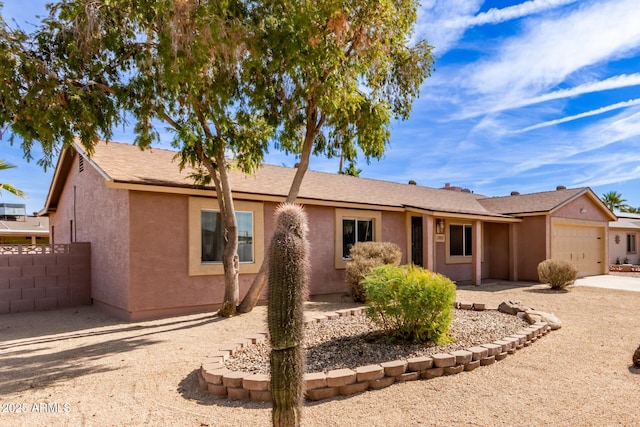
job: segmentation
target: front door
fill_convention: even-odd
[[[423,217],[411,217],[411,260],[413,264],[419,266],[423,266]]]

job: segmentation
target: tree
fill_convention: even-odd
[[[604,204],[613,212],[614,209],[619,209],[625,204],[626,200],[622,198],[622,194],[615,191],[610,191],[602,195],[601,199]]]
[[[225,295],[221,315],[234,315],[239,299],[238,273],[239,269],[237,227],[228,168],[234,167],[251,174],[261,162],[273,131],[256,103],[248,103],[247,37],[252,34],[248,26],[248,3],[241,0],[207,1],[98,0],[63,0],[49,6],[49,15],[32,35],[10,28],[0,21],[0,78],[7,82],[0,90],[0,130],[7,124],[13,133],[21,137],[25,156],[30,159],[32,146],[37,140],[42,146],[44,155],[38,162],[45,167],[51,164],[60,147],[72,143],[76,137],[90,156],[99,139],[110,140],[113,127],[134,121],[135,143],[143,149],[159,140],[158,126],[168,126],[174,133],[173,145],[180,150],[180,167],[193,166],[198,172],[193,176],[203,182],[213,181],[226,237],[222,259],[225,275]],[[227,158],[228,153],[234,157],[232,164]]]
[[[621,205],[619,208],[620,212],[629,213],[640,213],[640,207],[635,207],[628,205],[624,204],[626,205]]]
[[[344,167],[346,168],[340,170],[338,174],[354,176],[355,177],[359,177],[362,170],[357,168],[354,162],[350,162],[348,167]]]
[[[4,190],[10,193],[22,198],[26,197],[26,193],[12,185],[7,183],[0,183],[0,194]],[[2,160],[0,160],[0,171],[17,167]]]
[[[410,38],[416,19],[418,0],[383,0],[374,2],[366,0],[305,2],[290,0],[269,0],[255,3],[250,7],[257,34],[250,49],[261,54],[250,59],[259,62],[253,65],[256,91],[254,100],[267,106],[271,123],[278,129],[278,148],[301,157],[286,201],[292,203],[296,200],[312,154],[334,157],[341,151],[350,162],[355,160],[357,145],[367,160],[381,157],[389,140],[391,119],[407,119],[414,99],[418,96],[421,83],[430,75],[433,63],[432,48],[424,39],[410,43]],[[266,281],[265,263],[239,307],[240,312],[250,311],[256,304]]]

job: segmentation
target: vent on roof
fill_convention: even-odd
[[[463,188],[459,186],[453,186],[449,183],[445,183],[445,186],[441,189],[450,190],[448,191],[462,192],[463,190]]]
[[[414,180],[409,180],[408,183],[410,185],[415,185],[413,186],[417,185],[417,182]]]
[[[556,187],[556,191],[562,190],[566,190],[567,188],[568,187],[561,185],[559,185]]]
[[[520,195],[520,192],[516,191],[513,191],[509,194],[512,196],[516,196]]]
[[[84,158],[81,156],[79,156],[79,161],[78,166],[79,164],[79,171],[80,173],[83,172],[84,168]]]

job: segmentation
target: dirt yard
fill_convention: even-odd
[[[175,426],[270,426],[270,404],[227,401],[210,396],[198,388],[195,374],[200,362],[218,345],[265,329],[265,307],[259,307],[249,314],[222,320],[211,314],[193,315],[140,323],[123,323],[91,307],[49,312],[0,315],[0,426],[67,425],[106,426],[170,425]],[[381,390],[304,405],[303,422],[304,426],[380,426],[517,425],[628,426],[640,424],[640,371],[631,367],[632,354],[640,343],[640,293],[581,287],[566,293],[552,292],[539,285],[525,286],[506,283],[475,288],[459,288],[457,300],[461,302],[483,302],[494,308],[503,300],[517,300],[537,309],[555,313],[563,322],[563,327],[502,361],[486,367],[452,376],[393,385]],[[334,310],[346,305],[314,303],[307,308],[312,311]]]

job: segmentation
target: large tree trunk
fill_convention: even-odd
[[[309,106],[306,112],[308,118],[305,131],[305,138],[299,163],[286,200],[287,203],[295,203],[299,193],[303,178],[309,166],[310,157],[315,139],[324,121],[324,118],[318,118],[318,112],[316,106]],[[266,284],[268,275],[268,269],[267,262],[263,261],[261,267],[257,275],[238,308],[238,313],[248,313],[255,307]]]
[[[216,156],[216,163],[215,167],[209,159],[201,159],[202,163],[205,165],[214,182],[224,230],[225,243],[222,258],[225,282],[225,292],[222,306],[217,315],[225,317],[230,317],[236,314],[237,307],[239,300],[239,258],[237,252],[238,246],[237,223],[226,161],[223,149],[220,154]]]

